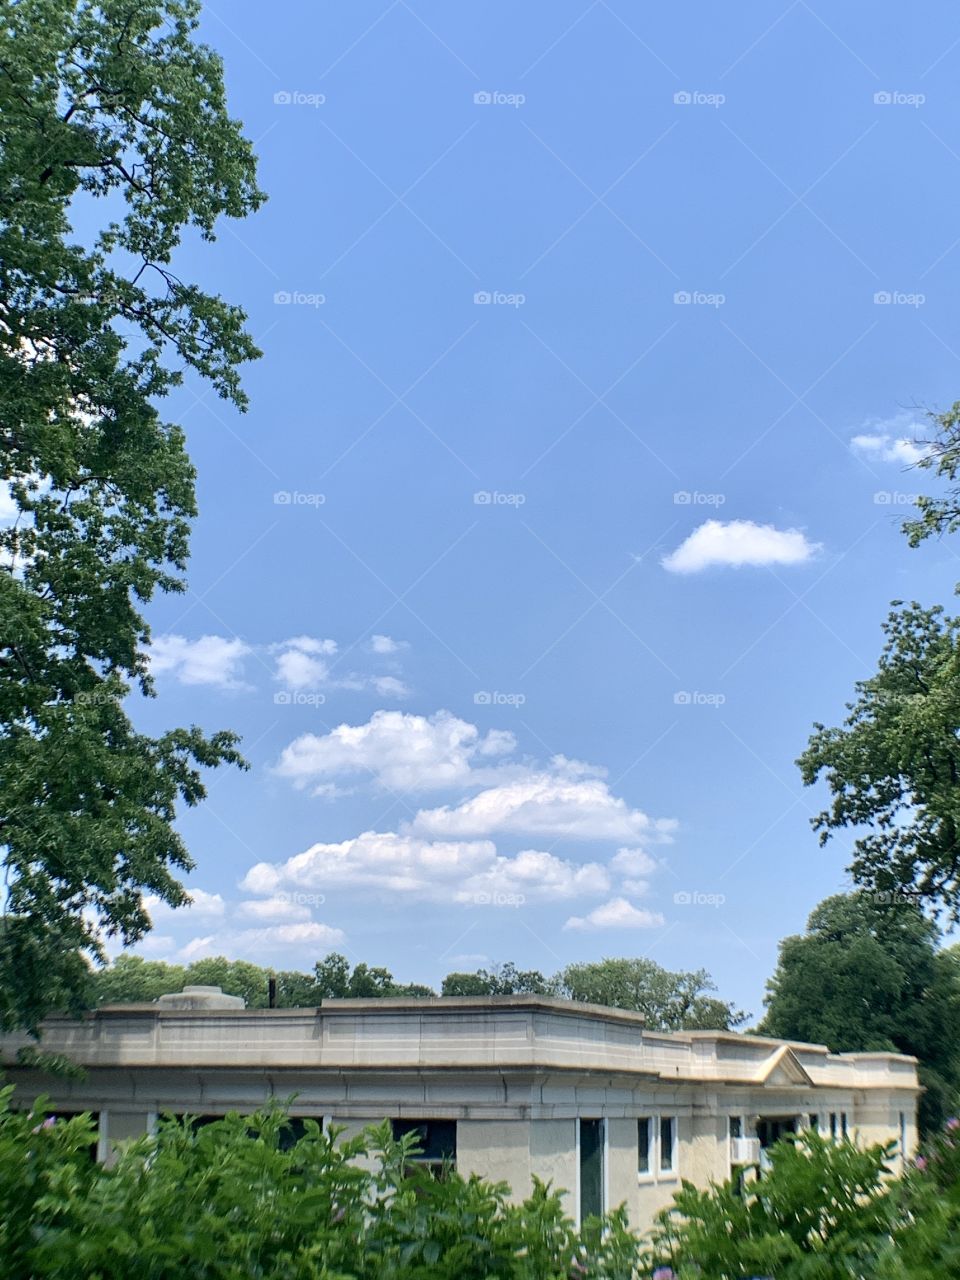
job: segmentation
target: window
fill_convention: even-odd
[[[731,1139],[739,1138],[743,1136],[743,1120],[742,1116],[737,1115],[729,1117],[729,1135]]]
[[[671,1173],[675,1171],[676,1145],[676,1116],[660,1116],[660,1151],[659,1168],[662,1173]]]
[[[638,1174],[649,1174],[651,1170],[651,1117],[643,1117],[638,1120]]]
[[[809,1127],[812,1131],[817,1132],[819,1131],[819,1115],[816,1113],[809,1113]]]
[[[579,1206],[581,1223],[586,1217],[603,1215],[604,1210],[604,1184],[605,1180],[604,1159],[605,1132],[603,1120],[581,1118],[578,1122],[579,1172]]]
[[[829,1122],[830,1134],[831,1140],[836,1140],[837,1134],[837,1113],[830,1113]]]
[[[901,1161],[906,1164],[907,1154],[907,1128],[906,1113],[900,1111],[899,1116],[899,1140]]]
[[[846,1112],[841,1112],[841,1132],[844,1139],[848,1138],[848,1116]]]
[[[392,1120],[393,1137],[396,1142],[408,1134],[415,1135],[417,1148],[409,1157],[409,1163],[425,1167],[435,1174],[440,1173],[445,1165],[455,1165],[457,1152],[457,1126],[455,1120],[403,1120]]]

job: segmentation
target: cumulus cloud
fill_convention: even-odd
[[[681,545],[661,560],[664,568],[673,573],[692,574],[714,566],[740,567],[745,566],[788,565],[807,562],[821,547],[809,542],[803,532],[797,529],[780,530],[771,525],[761,525],[749,520],[722,521],[710,519],[694,530]]]
[[[371,637],[370,646],[372,652],[379,655],[393,655],[406,646],[405,642],[400,642],[389,636],[376,634]]]
[[[261,922],[295,923],[310,920],[311,914],[309,906],[295,899],[290,895],[277,895],[269,898],[245,900],[237,904],[236,916],[241,919],[249,919]]]
[[[570,778],[546,772],[535,773],[488,788],[460,804],[420,811],[410,824],[412,830],[433,836],[462,837],[504,833],[572,840],[627,840],[664,838],[674,827],[674,822],[653,820],[640,810],[631,809],[622,798],[613,795],[605,781],[597,778]]]
[[[367,774],[384,787],[403,790],[427,790],[459,785],[471,780],[476,760],[506,755],[515,749],[514,735],[498,730],[482,736],[477,727],[443,710],[429,717],[379,709],[365,724],[355,726],[341,724],[325,735],[308,733],[296,738],[282,753],[275,771],[301,786],[351,774]]]
[[[222,918],[226,910],[226,904],[221,894],[208,892],[199,888],[192,888],[185,886],[190,897],[190,902],[180,907],[172,907],[155,895],[144,896],[144,905],[152,920],[162,919],[169,923],[172,917],[183,918],[188,915],[193,919],[206,918]]]
[[[906,466],[914,465],[926,456],[928,448],[907,435],[897,436],[884,432],[869,434],[861,434],[853,437],[851,441],[851,449],[868,460],[889,463],[896,463]],[[919,424],[915,424],[915,430],[920,431]]]
[[[595,908],[585,916],[571,916],[564,925],[564,930],[590,931],[657,928],[665,923],[662,914],[633,906],[627,899],[620,897],[611,900]]]
[[[488,901],[493,894],[519,895],[526,901],[548,902],[608,892],[611,880],[605,868],[597,862],[582,864],[542,851],[526,850],[512,856],[501,855],[492,841],[430,841],[406,833],[369,831],[340,843],[319,843],[281,864],[259,863],[252,867],[240,884],[246,892],[276,896],[284,887],[327,892],[333,890],[376,891],[425,901],[466,903]]]
[[[189,640],[181,635],[171,634],[157,637],[152,641],[148,654],[151,671],[156,675],[171,674],[182,684],[192,686],[207,685],[229,690],[245,688],[242,678],[244,661],[252,652],[251,647],[239,639],[212,635],[203,636],[196,640]]]
[[[317,639],[307,636],[293,637],[271,648],[276,654],[275,679],[286,687],[297,690],[315,688],[326,682],[329,676],[329,668],[326,658],[335,654],[337,650],[337,642],[327,639]]]

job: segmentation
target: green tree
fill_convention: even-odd
[[[520,971],[512,961],[491,970],[480,969],[472,973],[456,972],[447,975],[443,980],[441,992],[442,996],[474,996],[532,994],[553,994],[551,983],[541,972],[536,970]]]
[[[237,368],[257,355],[239,309],[177,277],[171,265],[185,228],[209,241],[219,216],[242,217],[261,204],[252,149],[226,110],[221,60],[195,39],[198,0],[19,0],[4,7],[0,44],[0,481],[7,484],[19,515],[0,535],[0,847],[5,867],[5,922],[0,938],[0,1025],[34,1025],[44,1011],[68,997],[81,1004],[85,955],[101,956],[101,931],[134,942],[150,928],[144,892],[177,906],[186,898],[176,875],[193,864],[172,824],[178,802],[195,805],[204,795],[201,768],[240,760],[234,735],[180,727],[155,738],[136,732],[122,706],[130,686],[152,693],[145,651],[150,633],[141,610],[156,592],[182,591],[190,522],[195,513],[194,476],[180,427],[161,420],[156,405],[188,369],[209,381],[219,394],[243,408]]]
[[[648,1027],[659,1030],[728,1029],[741,1025],[747,1017],[730,1004],[710,995],[715,987],[706,971],[670,972],[647,958],[622,958],[570,965],[557,976],[559,994],[574,1000],[638,1011],[644,1014]]]
[[[955,1096],[960,1070],[956,1047],[960,1036],[960,960],[955,953],[938,951],[939,930],[912,902],[878,900],[872,894],[858,893],[829,897],[810,914],[806,934],[788,937],[781,944],[777,970],[768,983],[767,1012],[759,1030],[774,1037],[825,1044],[833,1051],[897,1051],[920,1058],[919,1075],[927,1091],[921,1100],[921,1125],[927,1131],[939,1124]]]
[[[184,985],[219,986],[225,994],[242,997],[249,1008],[263,1008],[267,1006],[269,993],[269,979],[275,976],[272,969],[261,967],[246,961],[236,960],[232,961],[222,956],[205,958],[194,962],[184,972]]]
[[[921,494],[917,499],[918,516],[904,522],[904,530],[911,546],[917,547],[920,542],[931,536],[939,536],[960,529],[960,400],[943,414],[929,414],[930,434],[918,467],[931,473],[939,480],[947,482],[946,492],[934,496]]]
[[[841,728],[827,728],[817,723],[807,748],[798,761],[805,784],[811,785],[824,774],[833,800],[813,821],[823,844],[840,828],[858,831],[850,871],[857,885],[883,893],[908,892],[960,919],[960,675],[960,620],[945,616],[943,609],[897,603],[883,627],[886,638],[877,673],[856,685],[856,697]]]
[[[183,966],[156,961],[148,961],[139,956],[131,954],[120,954],[111,965],[105,966],[91,976],[91,1004],[95,1006],[106,1004],[152,1002],[161,995],[181,990],[186,983],[186,971]]]

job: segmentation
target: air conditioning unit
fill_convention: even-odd
[[[761,1157],[761,1147],[759,1138],[739,1137],[731,1138],[731,1165],[737,1166],[759,1165]]]

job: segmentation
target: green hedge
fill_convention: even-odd
[[[760,1182],[698,1189],[686,1183],[645,1239],[629,1231],[622,1209],[577,1229],[565,1214],[559,1192],[538,1182],[522,1205],[509,1203],[507,1186],[446,1171],[438,1178],[411,1162],[412,1139],[394,1142],[387,1123],[349,1139],[308,1119],[303,1137],[292,1147],[281,1107],[195,1127],[187,1120],[163,1120],[157,1133],[125,1144],[110,1170],[90,1158],[95,1126],[88,1116],[53,1122],[40,1104],[29,1112],[14,1110],[12,1088],[0,1089],[0,1279],[5,1280],[195,1280],[684,1280],[945,1280],[960,1276],[960,1124],[954,1120],[903,1179],[889,1178],[893,1148],[861,1149],[808,1134],[774,1148],[771,1169]]]

